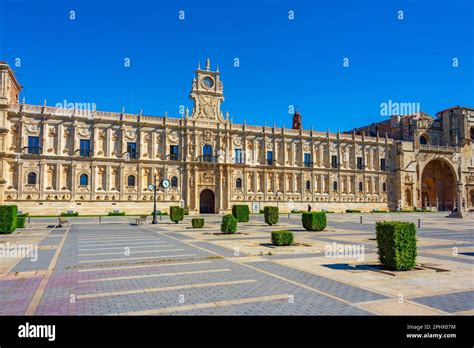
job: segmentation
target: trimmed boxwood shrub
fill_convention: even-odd
[[[250,211],[248,205],[233,205],[232,208],[232,215],[236,218],[238,222],[248,222],[249,220]]]
[[[17,206],[13,205],[3,205],[5,206],[0,206],[0,233],[7,234],[11,233],[12,232],[16,229],[17,225]]]
[[[279,212],[278,207],[268,206],[266,207],[264,207],[264,213],[265,223],[266,223],[271,226],[277,223],[278,223],[279,216]]]
[[[237,229],[237,220],[232,214],[228,214],[223,216],[222,221],[221,228],[221,232],[226,233],[236,233]]]
[[[417,253],[416,240],[416,228],[414,223],[395,221],[382,221],[376,223],[376,236],[379,259],[382,264],[387,268],[392,270],[403,271],[409,270],[415,267]]]
[[[302,223],[304,228],[308,231],[320,231],[325,229],[327,221],[325,212],[304,212],[302,215]]]
[[[205,222],[204,218],[192,218],[192,220],[191,220],[193,228],[202,228],[204,225],[204,220]]]
[[[273,245],[278,246],[288,246],[292,244],[293,242],[294,237],[292,232],[285,230],[282,230],[278,231],[272,231],[271,236],[271,238]]]
[[[109,211],[108,216],[125,216],[125,212],[110,212]]]
[[[361,213],[361,210],[355,209],[346,209],[346,213]]]
[[[61,212],[61,217],[75,217],[79,216],[79,213],[77,212],[73,212],[71,213],[67,212],[63,212],[62,214]]]
[[[170,219],[177,224],[178,222],[183,220],[184,218],[184,209],[179,206],[171,206],[170,209]]]
[[[27,216],[23,215],[18,215],[17,217],[16,228],[24,228],[26,224],[26,222]]]

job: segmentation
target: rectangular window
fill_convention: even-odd
[[[304,166],[307,167],[311,167],[312,165],[311,158],[311,154],[309,153],[305,153],[304,156]]]
[[[91,153],[90,148],[90,140],[86,139],[80,139],[80,156],[83,157],[90,157]]]
[[[267,163],[268,165],[272,165],[274,164],[273,155],[273,151],[267,151]]]
[[[29,136],[28,139],[28,154],[39,154],[40,152],[39,141],[39,137],[35,136]]]
[[[386,169],[386,162],[385,158],[381,158],[383,159],[380,159],[380,169],[383,171],[387,170]]]
[[[170,160],[174,161],[178,161],[178,145],[170,145]]]
[[[235,163],[240,164],[244,163],[243,158],[242,150],[240,149],[235,149]]]
[[[132,142],[128,142],[127,145],[127,152],[129,156],[130,159],[137,159],[138,155],[137,150],[136,143]]]
[[[337,155],[332,155],[331,160],[331,167],[335,169],[339,168],[338,167],[338,159]]]
[[[361,170],[362,168],[363,170],[363,158],[361,157],[357,157],[357,169]]]

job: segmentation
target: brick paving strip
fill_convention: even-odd
[[[24,315],[35,315],[37,309],[43,296],[50,278],[54,270],[55,266],[70,230],[70,225],[69,225],[59,245],[56,250],[56,252],[53,257],[48,268],[43,277],[36,291],[33,296],[29,305]]]

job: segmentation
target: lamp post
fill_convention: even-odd
[[[157,217],[157,211],[156,207],[157,197],[157,185],[156,187],[157,181],[157,176],[158,175],[154,174],[154,186],[153,184],[154,192],[154,202],[153,217],[152,224],[158,224]]]

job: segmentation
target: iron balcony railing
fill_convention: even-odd
[[[313,166],[313,162],[311,161],[306,161],[302,164],[304,164],[304,167],[309,168]]]
[[[80,149],[79,151],[79,155],[82,157],[91,157],[92,155],[92,151],[90,150],[84,149]]]
[[[178,155],[179,154],[170,154],[169,157],[170,160],[173,161],[177,161],[179,160]]]
[[[39,155],[41,152],[41,147],[28,146],[26,149],[27,149],[27,153],[30,154],[35,155]]]
[[[198,157],[199,162],[204,162],[217,163],[217,156],[207,155],[203,155]]]

